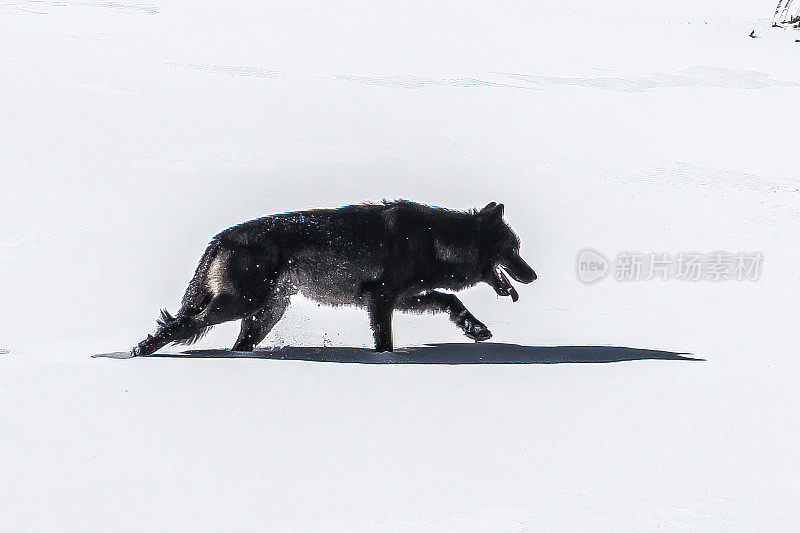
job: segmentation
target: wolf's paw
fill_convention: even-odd
[[[464,331],[466,336],[476,341],[484,341],[490,339],[492,335],[491,331],[482,322],[467,320],[464,325]]]

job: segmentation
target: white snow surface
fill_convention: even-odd
[[[0,513],[3,531],[757,531],[797,531],[800,526],[800,384],[798,380],[798,155],[800,31],[769,28],[775,0],[456,2],[196,2],[10,1],[0,4],[0,280]],[[705,361],[641,360],[587,364],[375,364],[225,357],[239,326],[221,325],[196,346],[206,357],[92,358],[92,354],[127,350],[153,329],[160,306],[173,311],[209,238],[224,227],[265,214],[398,197],[462,209],[498,200],[521,238],[523,255],[540,275],[514,305],[483,285],[462,293],[462,300],[494,333],[493,341],[532,347],[609,345],[692,353]],[[575,257],[586,246],[605,252],[758,251],[765,257],[761,280],[746,282],[603,282],[589,286],[576,280]],[[262,346],[332,347],[316,351],[367,359],[371,336],[362,310],[325,308],[298,298]],[[406,348],[433,342],[468,342],[444,316],[396,316],[395,343]]]

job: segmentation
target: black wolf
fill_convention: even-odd
[[[202,257],[174,318],[163,309],[157,331],[132,348],[132,355],[148,355],[170,343],[193,343],[217,323],[242,319],[241,330],[232,350],[249,351],[264,339],[286,310],[291,295],[298,292],[317,301],[333,305],[355,305],[368,309],[376,351],[393,351],[391,323],[394,310],[417,312],[446,312],[471,340],[481,341],[491,338],[490,330],[470,313],[456,296],[435,289],[457,291],[486,281],[499,295],[518,300],[518,295],[503,271],[522,284],[536,280],[536,273],[519,255],[520,240],[502,218],[504,205],[491,202],[479,211],[461,212],[402,200],[377,204],[358,204],[335,209],[320,209],[267,216],[229,228],[214,237]]]

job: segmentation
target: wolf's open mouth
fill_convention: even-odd
[[[494,269],[495,281],[495,290],[498,295],[503,296],[511,296],[513,302],[515,302],[519,299],[519,295],[504,273],[500,265],[496,265]]]

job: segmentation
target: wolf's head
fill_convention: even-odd
[[[478,221],[482,262],[482,280],[492,286],[499,296],[510,296],[515,303],[519,299],[518,294],[504,273],[508,274],[516,281],[527,284],[537,279],[536,273],[519,255],[520,240],[503,218],[504,205],[491,202],[475,214]]]

